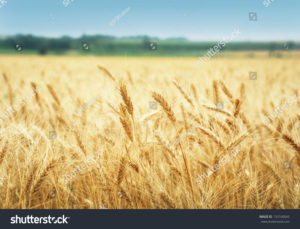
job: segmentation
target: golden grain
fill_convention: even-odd
[[[299,178],[300,154],[299,135],[300,105],[296,103],[277,112],[275,105],[290,92],[294,93],[300,82],[300,78],[294,77],[300,69],[293,59],[276,58],[255,60],[251,59],[265,74],[261,81],[262,90],[258,90],[257,84],[247,83],[244,77],[238,77],[239,73],[248,71],[248,59],[211,59],[212,64],[200,69],[192,65],[193,59],[161,58],[128,58],[128,67],[120,64],[123,60],[119,58],[96,57],[87,64],[84,57],[61,57],[59,66],[57,57],[5,56],[0,62],[4,83],[1,93],[0,111],[0,182],[5,179],[0,188],[0,195],[6,201],[0,201],[0,208],[42,208],[49,209],[94,208],[104,203],[106,207],[115,209],[130,208],[146,209],[181,208],[224,208],[228,209],[245,208],[299,208]],[[100,107],[86,106],[80,117],[76,112],[84,98],[101,97]],[[26,85],[35,92],[40,88],[48,88],[32,95],[20,109],[6,111],[8,106],[24,100],[22,96],[28,94]],[[60,65],[68,75],[43,82],[50,70],[56,71]],[[111,72],[125,76],[120,85]],[[264,114],[271,118],[267,126],[260,119]],[[180,76],[184,70],[191,74],[188,80]],[[217,109],[216,104],[223,101],[227,109]],[[240,156],[233,157],[233,148],[240,150]],[[153,98],[160,109],[148,105]],[[109,78],[97,78],[99,70]],[[281,75],[286,80],[274,80],[274,75]],[[290,69],[288,73],[281,72],[282,66]],[[182,85],[189,85],[190,96]],[[32,70],[30,63],[36,64],[36,70]],[[101,62],[109,69],[97,65]],[[222,75],[222,81],[215,75]],[[99,148],[103,149],[100,157]]]

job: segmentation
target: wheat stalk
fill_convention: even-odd
[[[121,123],[126,134],[131,141],[132,143],[133,141],[133,133],[132,124],[128,114],[128,112],[125,105],[121,104],[120,105],[120,115],[119,119]]]
[[[175,207],[174,201],[170,198],[170,196],[162,192],[161,191],[160,196],[161,200],[166,204],[168,208],[172,209],[176,208]]]
[[[214,102],[216,106],[219,101],[220,103],[219,96],[218,85],[216,80],[214,80],[213,83],[213,88]]]
[[[129,114],[133,117],[133,105],[131,100],[128,94],[127,89],[125,84],[122,84],[120,87],[120,93],[122,97],[123,101],[126,105],[127,110]]]
[[[120,185],[123,179],[126,165],[126,159],[123,157],[122,156],[119,169],[117,179],[117,184]]]
[[[78,145],[84,154],[86,156],[87,156],[87,152],[83,143],[81,137],[78,132],[79,131],[75,131],[74,129],[73,133],[74,132],[76,139]]]
[[[240,86],[240,97],[242,101],[245,97],[245,86],[243,82]]]
[[[207,129],[202,127],[197,127],[203,134],[207,136],[214,142],[223,150],[225,150],[225,148],[223,144],[219,138],[213,133]]]
[[[99,65],[97,66],[99,70],[103,71],[108,77],[114,81],[116,81],[116,80],[109,71],[105,68]]]
[[[234,117],[237,117],[240,111],[241,103],[239,99],[236,99],[234,105]]]
[[[298,153],[300,156],[300,146],[297,144],[296,143],[291,137],[285,134],[282,134],[282,139],[294,148]]]
[[[33,82],[31,82],[31,86],[33,91],[35,94],[35,99],[38,104],[41,109],[42,107],[40,100],[39,95],[37,92],[38,90],[36,84]]]
[[[192,107],[194,107],[194,105],[191,99],[187,94],[182,88],[176,81],[173,81],[173,83],[183,96]]]
[[[154,100],[158,102],[165,112],[170,120],[175,123],[176,121],[176,119],[174,113],[172,109],[164,98],[159,94],[155,92],[154,93],[153,91],[152,96],[154,99]]]
[[[196,88],[195,88],[194,84],[191,84],[191,88],[194,96],[196,100],[197,101],[198,101],[198,97]]]
[[[233,97],[229,90],[228,89],[222,81],[218,81],[219,85],[221,85],[221,88],[224,93],[229,99],[232,103],[233,100]]]
[[[7,151],[8,147],[8,142],[6,142],[4,147],[2,149],[0,153],[0,165],[1,165],[3,161]]]
[[[57,165],[57,161],[56,160],[52,160],[42,172],[40,176],[38,178],[33,187],[33,193],[36,193],[39,189],[52,169]]]
[[[264,168],[268,171],[269,171],[272,176],[274,177],[278,184],[281,184],[281,179],[280,177],[270,165],[264,162],[262,162],[263,168]]]
[[[233,117],[231,116],[233,115],[228,112],[224,110],[216,109],[218,108],[208,106],[206,105],[201,105],[205,108],[216,112],[221,113],[229,117]]]
[[[7,76],[3,71],[3,77],[6,84],[8,88],[9,98],[11,107],[13,104],[13,94],[11,86]]]
[[[56,103],[60,106],[60,102],[54,90],[51,85],[47,84],[47,87],[49,91]]]

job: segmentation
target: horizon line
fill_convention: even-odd
[[[26,33],[17,33],[13,34],[0,34],[0,39],[4,39],[8,37],[19,36],[17,35],[27,36],[31,36],[44,38],[55,39],[59,39],[64,37],[68,37],[74,39],[79,39],[83,37],[84,36],[104,36],[116,38],[126,38],[145,37],[163,41],[165,40],[178,39],[182,39],[182,41],[193,42],[218,42],[222,39],[219,40],[215,39],[210,40],[204,39],[191,39],[184,37],[180,36],[168,37],[162,38],[162,37],[143,34],[118,36],[107,34],[101,34],[97,33],[93,34],[84,34],[84,33],[78,36],[68,35],[49,36],[40,34]],[[230,43],[241,42],[300,42],[300,39],[292,39],[294,40],[288,39],[239,39],[235,39],[235,40],[230,42]]]

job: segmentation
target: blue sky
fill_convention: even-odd
[[[235,40],[300,40],[300,0],[270,0],[269,6],[265,7],[263,3],[265,0],[145,0],[70,0],[70,4],[66,8],[61,0],[7,0],[0,9],[0,35],[11,35],[17,33],[43,35],[53,37],[64,35],[79,37],[83,34],[103,34],[120,36],[141,35],[157,36],[161,38],[172,37],[185,37],[191,40],[219,40],[231,34],[234,29],[239,29],[241,33]],[[257,12],[257,21],[249,21],[249,12]],[[118,19],[116,17],[129,8],[129,11]],[[112,20],[116,20],[113,26],[109,24]]]

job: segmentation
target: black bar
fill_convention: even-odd
[[[68,228],[132,228],[138,228],[142,229],[147,228],[189,228],[196,228],[194,229],[207,228],[250,228],[254,229],[259,228],[300,228],[300,210],[0,210],[0,216],[1,224],[0,228],[6,229],[7,228],[51,228],[55,227]],[[62,222],[62,218],[55,224],[52,222],[47,221],[47,224],[43,224],[45,217],[49,219],[49,215],[53,217],[63,217],[67,219],[64,224],[56,224]],[[26,217],[28,224],[16,224],[16,220],[18,215],[18,223],[20,223],[20,217]],[[41,224],[33,224],[34,220],[41,220]],[[25,222],[25,218],[22,218],[22,222]],[[33,217],[44,217],[36,219]],[[15,222],[14,225],[10,222]]]

